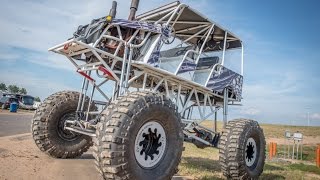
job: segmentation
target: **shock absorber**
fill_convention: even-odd
[[[113,18],[114,19],[116,17],[117,9],[117,2],[115,1],[112,2],[112,7],[109,12],[109,15],[106,17],[107,21],[107,22],[111,22]]]

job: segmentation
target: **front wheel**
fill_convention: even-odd
[[[252,120],[241,119],[228,122],[226,128],[223,132],[219,142],[219,158],[222,171],[225,176],[229,179],[257,179],[263,171],[265,160],[265,138],[262,130],[257,122]]]
[[[125,96],[120,97],[109,106],[102,116],[96,132],[97,136],[95,140],[94,152],[97,168],[104,179],[126,179],[149,180],[159,180],[170,179],[177,171],[177,167],[181,159],[183,144],[183,135],[180,117],[176,112],[175,106],[171,101],[160,95],[148,92],[133,92]]]
[[[74,120],[76,117],[76,111],[80,94],[78,92],[68,91],[64,91],[53,94],[46,99],[37,109],[32,120],[31,126],[31,130],[33,137],[34,141],[41,151],[45,152],[51,156],[57,158],[74,158],[79,156],[86,152],[92,144],[92,139],[88,136],[75,133],[64,129],[64,122],[67,120]],[[88,105],[88,101],[84,104]]]

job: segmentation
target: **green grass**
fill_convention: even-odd
[[[311,173],[310,172],[315,174],[320,175],[320,168],[317,167],[312,165],[306,165],[301,163],[299,164],[290,164],[288,167],[289,169],[294,170],[298,170],[306,172],[307,172]]]
[[[288,130],[291,132],[295,132],[299,131],[300,132],[305,136],[315,137],[320,136],[320,127],[297,126],[279,125],[267,124],[261,124],[262,129],[263,127],[264,133],[266,138],[283,138],[284,136],[285,131]]]
[[[221,179],[225,179],[221,172],[218,157],[218,150],[211,148],[199,149],[194,145],[190,143],[184,143],[185,148],[179,168],[179,174],[181,175],[194,177],[195,179],[208,180]],[[271,162],[267,161],[264,168],[264,172],[259,179],[267,180],[282,179],[299,180],[304,179],[311,180],[316,179],[320,179],[320,168],[318,168],[314,165],[296,164],[292,164],[289,162]],[[281,125],[261,124],[262,129],[263,128],[266,139],[271,138],[283,138],[285,130],[288,130],[292,132],[301,131],[305,136],[316,137],[320,137],[320,127],[291,126]],[[306,146],[303,146],[303,160],[308,161],[308,163],[315,163],[315,155],[316,145],[310,145]],[[284,145],[278,145],[278,157],[283,157],[284,153]],[[201,125],[211,128],[213,127],[213,121],[204,121]],[[221,132],[222,128],[222,122],[218,121],[218,131]]]
[[[221,172],[218,159],[218,150],[211,148],[199,149],[194,145],[190,143],[184,143],[185,151],[183,152],[183,156],[181,162],[179,166],[179,174],[185,176],[191,176],[197,179],[204,180],[225,179]],[[292,164],[288,162],[267,162],[264,167],[264,171],[260,178],[264,180],[285,179],[295,180],[308,179],[306,180],[320,179],[320,169],[313,165],[297,164]]]
[[[181,162],[179,166],[179,174],[186,176],[191,176],[197,179],[220,179],[223,177],[221,171],[220,173],[220,168],[218,160],[218,149],[209,148],[201,149],[198,148],[194,145],[190,143],[184,143],[185,150],[182,157]]]
[[[313,165],[307,165],[300,163],[301,164],[280,163],[275,163],[267,162],[264,167],[264,171],[260,178],[261,179],[291,179],[295,180],[308,179],[319,179],[320,177],[320,168],[317,167]]]
[[[289,130],[291,133],[299,131],[300,132],[305,136],[314,137],[320,137],[320,126],[315,127],[301,126],[293,126],[285,125],[265,124],[260,124],[260,125],[264,132],[266,138],[284,138],[284,134],[286,130]],[[200,124],[202,125],[209,128],[213,128],[213,121],[205,121]],[[220,121],[217,122],[217,128],[219,132],[220,130],[221,132],[223,123]]]
[[[313,145],[306,145],[304,146],[303,147],[302,156],[302,160],[308,161],[311,162],[315,162],[316,154],[316,152],[317,146]],[[285,145],[277,145],[277,157],[282,158],[287,158],[288,155],[287,150],[287,146]],[[292,146],[290,146],[289,150],[290,152],[291,157],[292,155],[291,156],[292,151]],[[266,147],[266,151],[268,154],[269,150],[269,146]],[[301,157],[300,150],[299,148],[299,150],[299,161]],[[285,156],[287,157],[284,157]]]

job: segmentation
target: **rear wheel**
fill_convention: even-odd
[[[41,151],[45,152],[51,156],[57,158],[74,158],[79,156],[86,152],[92,144],[92,140],[91,137],[75,133],[64,129],[64,124],[66,120],[74,120],[76,115],[75,113],[76,111],[79,98],[79,93],[70,91],[63,91],[54,94],[50,96],[38,107],[32,120],[31,129],[34,141]],[[86,107],[89,102],[86,103]]]
[[[233,179],[257,179],[263,171],[265,160],[265,138],[262,130],[257,122],[252,120],[241,119],[241,120],[230,121],[227,125],[221,136],[219,144],[219,158],[223,174],[228,178]]]
[[[133,92],[125,96],[120,97],[109,106],[102,116],[96,132],[97,138],[95,139],[94,154],[98,171],[100,172],[104,179],[122,179],[157,180],[170,179],[177,171],[177,167],[180,161],[182,152],[183,138],[180,116],[176,113],[174,104],[169,100],[160,95],[148,92]]]

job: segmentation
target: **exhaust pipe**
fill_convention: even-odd
[[[139,0],[132,0],[130,8],[130,13],[128,19],[129,21],[133,21],[135,18],[136,12],[138,8],[139,4]]]
[[[117,3],[118,2],[114,1],[112,3],[112,8],[110,9],[109,16],[113,17],[112,18],[112,19],[115,18],[117,11]]]

